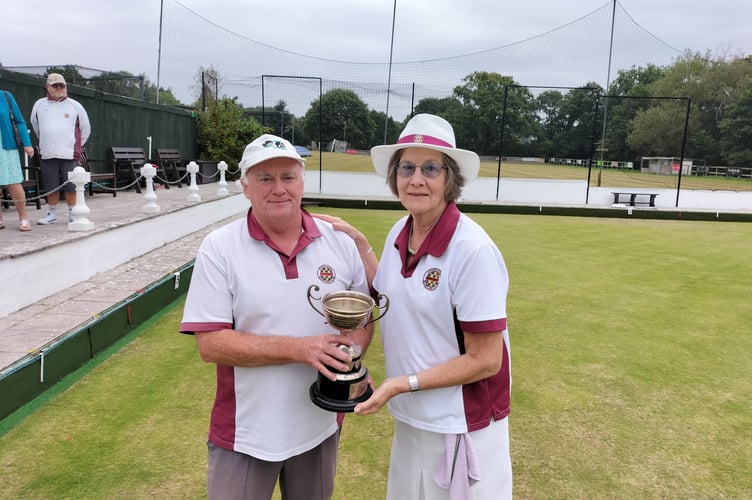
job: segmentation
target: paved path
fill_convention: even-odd
[[[175,240],[92,278],[60,291],[26,307],[0,318],[0,375],[29,353],[37,350],[54,341],[87,320],[178,269],[193,259],[201,241],[210,231],[244,215],[244,209],[235,215],[213,223],[197,231]],[[13,208],[2,210],[6,228],[0,232],[0,259],[19,259],[30,254],[45,252],[68,242],[128,225],[137,224],[174,213],[186,207],[195,206],[196,202],[187,202],[188,188],[159,190],[157,203],[162,207],[160,214],[144,214],[142,208],[145,203],[143,195],[132,192],[120,192],[116,198],[103,194],[96,194],[91,198],[87,196],[86,203],[92,211],[89,218],[97,224],[94,232],[69,232],[65,223],[46,226],[35,225],[36,220],[46,213],[45,204],[39,211],[29,206],[29,216],[34,225],[29,233],[21,233],[17,228],[17,214]],[[201,185],[202,204],[217,201],[216,184]],[[45,279],[42,276],[29,277],[28,283],[15,283],[3,282],[3,287],[32,286],[35,279]],[[239,192],[233,185],[229,190],[233,195]]]

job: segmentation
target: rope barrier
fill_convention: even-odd
[[[139,175],[134,181],[127,185],[120,187],[112,187],[94,181],[89,182],[98,189],[110,193],[120,191],[124,191],[130,189],[146,177]],[[58,191],[72,181],[66,181],[50,190],[41,193],[36,196],[26,198],[25,202],[34,202],[42,199],[53,193]],[[178,179],[171,181],[155,174],[154,179],[168,185],[178,185],[182,183],[189,183],[185,180],[191,175],[187,171],[183,176]],[[205,174],[197,171],[196,175],[205,178],[212,178],[220,174],[219,169],[211,174]],[[240,173],[239,167],[236,171],[226,170],[226,173],[233,174]]]

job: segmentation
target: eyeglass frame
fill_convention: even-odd
[[[395,171],[398,177],[409,178],[413,176],[419,167],[423,176],[428,179],[435,179],[440,177],[442,171],[448,168],[445,164],[432,160],[430,160],[418,166],[409,161],[399,161],[395,163]]]

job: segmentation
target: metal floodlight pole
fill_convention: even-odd
[[[603,152],[606,151],[606,137],[608,108],[608,97],[606,96],[604,103],[604,112],[600,150],[601,150],[599,172],[598,170],[597,186],[601,187],[602,166],[604,158],[603,157]],[[609,51],[607,70],[607,77],[605,91],[607,95],[609,91],[611,67],[612,61],[614,35],[615,19],[615,15],[617,0],[613,0]]]
[[[588,161],[588,169],[586,189],[585,204],[589,204],[589,193],[591,184],[592,166],[595,147],[595,140],[597,132],[597,119],[600,100],[600,94],[594,100],[593,116],[591,134],[592,132],[590,150]],[[599,179],[599,186],[600,184],[600,177]]]
[[[158,53],[157,76],[157,81],[156,83],[157,89],[156,103],[159,104],[159,88],[160,84],[161,62],[162,33],[163,15],[163,6],[164,0],[160,0],[160,17],[159,24],[158,47]]]
[[[384,128],[384,139],[383,144],[387,144],[387,136],[389,116],[389,103],[391,84],[392,65],[393,55],[394,38],[396,14],[396,10],[397,0],[394,0],[393,5],[392,27],[391,32],[390,52],[388,70],[387,96],[386,97],[385,123]]]
[[[691,98],[687,97],[687,103],[684,128],[682,140],[681,152],[679,169],[677,185],[677,191],[675,205],[678,209],[681,186],[683,164],[688,131],[688,124],[690,113],[691,102]]]
[[[509,86],[504,86],[504,92],[503,105],[501,121],[500,132],[499,154],[498,159],[497,175],[496,196],[496,201],[499,201],[500,182],[501,172],[501,165],[503,150],[503,146],[505,126],[506,118],[507,102],[508,90]]]
[[[415,101],[415,82],[412,83],[411,94],[411,101],[410,114],[412,117],[414,113]]]

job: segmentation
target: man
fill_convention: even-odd
[[[336,414],[320,409],[310,401],[309,390],[319,372],[334,381],[333,370],[348,371],[349,356],[335,345],[358,343],[365,350],[371,341],[372,325],[352,332],[348,337],[336,333],[308,303],[307,287],[316,283],[324,294],[349,288],[368,294],[368,285],[359,253],[369,249],[358,249],[350,236],[334,230],[330,223],[315,219],[300,207],[304,189],[304,162],[290,142],[272,135],[263,135],[247,146],[240,162],[242,187],[252,206],[245,217],[214,231],[202,242],[197,255],[180,331],[194,334],[202,360],[217,364],[217,390],[210,424],[208,448],[208,498],[271,499],[278,478],[283,499],[328,499],[332,495],[339,435]]]
[[[58,222],[57,206],[62,188],[69,210],[68,218],[71,223],[75,218],[71,211],[76,203],[75,184],[67,182],[68,173],[74,169],[80,157],[81,149],[88,139],[91,129],[88,115],[79,102],[67,96],[67,86],[63,75],[52,73],[48,75],[46,86],[47,96],[36,101],[31,112],[31,123],[34,131],[38,138],[40,151],[42,184],[47,195],[48,213],[37,223],[44,225]]]

